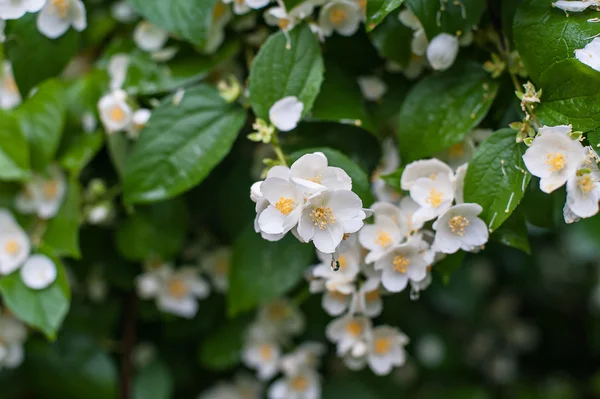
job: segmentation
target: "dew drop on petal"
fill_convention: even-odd
[[[420,291],[414,288],[411,288],[409,296],[411,300],[415,301],[419,299],[420,297]]]

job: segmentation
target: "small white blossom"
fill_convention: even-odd
[[[408,337],[403,333],[397,329],[385,325],[374,328],[372,332],[372,336],[369,343],[369,348],[367,358],[368,365],[376,375],[388,375],[395,366],[400,366],[404,364],[406,360],[406,356],[404,347],[409,341]]]
[[[107,70],[110,80],[110,90],[116,90],[121,89],[126,79],[129,66],[131,60],[129,55],[125,53],[117,53],[112,56],[108,64]]]
[[[451,206],[454,199],[454,188],[452,180],[445,174],[440,174],[435,179],[427,178],[423,178],[417,179],[410,189],[410,196],[420,207],[413,215],[413,223],[417,224],[434,219],[441,214]]]
[[[258,225],[261,231],[267,234],[274,235],[285,234],[297,225],[301,217],[305,204],[303,192],[291,181],[278,177],[269,177],[260,185],[261,194],[268,204],[258,217]],[[265,205],[264,201],[257,202],[257,214],[259,211],[259,204]]]
[[[482,207],[477,204],[466,203],[453,206],[443,214],[434,222],[433,227],[436,232],[435,238],[431,248],[438,252],[449,254],[454,253],[461,249],[465,251],[471,251],[483,245],[487,242],[489,233],[487,227],[483,221],[477,217],[482,211]]]
[[[419,56],[423,56],[426,54],[429,47],[429,42],[427,38],[426,34],[423,28],[414,31],[412,40],[411,41],[411,50],[414,55]]]
[[[223,293],[227,292],[229,281],[229,275],[231,259],[231,250],[225,246],[214,250],[208,254],[203,259],[203,268],[208,274],[216,290],[217,291]]]
[[[383,80],[376,76],[361,76],[357,78],[357,79],[361,92],[364,98],[370,101],[378,101],[384,96],[387,91],[387,85]]]
[[[370,251],[364,260],[368,264],[373,263],[385,255],[390,248],[400,243],[404,236],[402,232],[396,223],[388,217],[382,215],[378,216],[374,224],[367,224],[358,232],[359,242],[365,248]]]
[[[468,163],[466,163],[457,168],[455,178],[455,183],[454,185],[455,189],[454,193],[456,204],[464,203],[464,183],[467,172],[468,167]]]
[[[131,119],[131,123],[128,129],[127,133],[129,138],[134,140],[138,138],[140,133],[151,118],[151,110],[143,108],[134,112]]]
[[[2,0],[0,3],[0,19],[8,20],[21,18],[27,12],[32,12],[30,13],[38,12],[45,4],[47,0]]]
[[[437,159],[433,158],[434,159],[421,160],[415,161],[407,165],[404,170],[401,177],[401,186],[402,190],[409,191],[416,181],[420,178],[428,178],[435,181],[438,175],[447,175],[448,179],[452,179],[453,173],[452,169],[445,163]]]
[[[377,276],[373,278],[370,278],[361,284],[360,288],[357,293],[353,298],[353,302],[351,308],[353,313],[363,314],[368,317],[376,317],[380,315],[383,309],[383,303],[381,296],[380,280]]]
[[[283,356],[280,363],[283,372],[289,375],[295,374],[302,370],[307,368],[311,369],[315,369],[319,367],[321,356],[326,353],[326,348],[324,344],[317,342],[305,342],[298,346],[294,351]]]
[[[408,206],[407,199],[414,205],[414,210],[418,209],[418,205],[408,197],[403,197],[400,203],[403,207],[396,206],[393,203],[380,201],[373,203],[370,209],[373,211],[376,224],[380,217],[385,217],[390,219],[394,222],[401,232],[402,236],[407,236],[410,231],[410,216],[406,213],[409,209],[406,207]]]
[[[334,31],[344,36],[352,36],[358,30],[362,17],[359,5],[355,2],[343,0],[332,0],[322,7],[319,16],[319,25],[326,36],[332,35]]]
[[[600,172],[594,158],[583,166],[587,167],[579,171],[571,176],[567,181],[566,187],[567,193],[567,198],[566,205],[572,213],[581,218],[587,218],[593,216],[598,213],[599,209],[600,193]],[[593,151],[590,147],[588,151]]]
[[[600,71],[600,38],[596,37],[582,49],[575,49],[575,57],[581,62],[597,71]]]
[[[580,142],[569,137],[572,129],[570,125],[563,125],[552,127],[542,127],[531,145],[523,155],[523,159],[527,168],[531,174],[540,178],[540,188],[544,193],[549,193],[564,185],[567,181],[576,171],[585,159],[586,151]]]
[[[306,1],[299,4],[288,12],[284,8],[278,7],[273,7],[267,10],[264,15],[265,22],[269,25],[278,27],[285,33],[289,32],[294,27],[303,20],[313,14],[314,6],[310,1]]]
[[[338,356],[341,356],[352,350],[356,346],[364,346],[365,339],[370,336],[371,330],[371,322],[369,318],[362,316],[353,316],[348,314],[337,319],[332,320],[328,325],[326,329],[326,335],[329,340],[337,345],[337,352]]]
[[[251,342],[244,347],[242,354],[242,359],[246,366],[256,370],[258,378],[263,381],[271,379],[279,371],[279,362],[281,354],[281,351],[279,347],[276,343],[267,341],[257,341],[255,342]]]
[[[386,183],[380,176],[394,172],[399,167],[400,161],[398,149],[392,138],[386,138],[381,143],[382,155],[379,164],[371,177],[372,187],[372,191],[375,197],[380,201],[384,201],[395,202],[399,200],[400,196],[396,189]]]
[[[285,299],[281,298],[268,304],[264,305],[259,308],[257,320],[258,324],[264,327],[269,326],[278,333],[276,334],[295,335],[301,334],[305,327],[305,322],[304,317],[297,307]]]
[[[335,271],[331,268],[332,254],[326,254],[318,251],[318,255],[322,263],[316,266],[312,271],[312,277],[324,279],[324,284],[322,288],[334,293],[336,292],[344,295],[348,295],[352,294],[354,287],[353,283],[360,270],[360,250],[357,246],[353,246],[339,252],[335,258],[339,265],[339,269]]]
[[[449,69],[453,64],[457,56],[459,48],[459,42],[457,37],[446,33],[440,33],[432,39],[428,46],[426,51],[427,59],[434,70],[443,71]]]
[[[239,373],[234,376],[233,382],[219,382],[214,386],[200,395],[198,399],[262,399],[263,384],[254,377],[244,373]]]
[[[57,268],[53,261],[45,255],[32,255],[24,264],[20,270],[20,275],[25,286],[35,290],[41,290],[46,288],[52,284],[57,278]]]
[[[35,174],[30,182],[26,184],[23,190],[17,197],[15,203],[15,207],[21,212],[27,214],[36,213],[41,219],[49,219],[55,216],[58,212],[63,201],[66,190],[66,178],[62,170],[57,165],[51,165],[47,170],[45,175]]]
[[[260,227],[259,221],[262,214],[270,205],[269,200],[262,195],[261,188],[264,181],[260,181],[252,184],[250,197],[256,204],[255,209],[257,213],[254,223],[254,227],[256,232],[261,234],[263,238],[269,241],[276,241],[281,239],[286,233],[271,234],[263,232]],[[266,177],[267,179],[272,178],[280,178],[285,180],[289,180],[290,169],[283,166],[275,166],[269,170]]]
[[[351,190],[352,186],[351,179],[345,171],[338,167],[328,166],[328,161],[326,157],[323,153],[318,152],[309,154],[301,156],[297,161],[293,163],[290,169],[290,177],[292,181],[308,190],[315,192],[323,190],[326,188],[337,190]]]
[[[0,83],[0,109],[10,109],[15,107],[21,103],[21,96],[19,90],[15,81],[11,65],[9,61],[3,61],[2,68],[3,66]]]
[[[49,0],[38,15],[37,24],[38,29],[42,34],[51,39],[55,39],[66,33],[70,26],[79,31],[85,30],[87,26],[85,6],[81,0]]]
[[[0,212],[0,274],[8,275],[18,269],[29,256],[31,245],[29,238],[25,232],[16,221],[9,211],[2,209]]]
[[[142,21],[135,27],[133,34],[133,39],[136,45],[141,49],[148,52],[156,51],[162,49],[168,40],[169,36],[169,32],[147,21]]]
[[[118,131],[126,130],[130,125],[132,120],[133,112],[127,101],[127,94],[121,90],[115,90],[110,93],[103,96],[98,103],[98,107],[100,118],[106,130],[107,134],[111,134]]]
[[[404,243],[406,244],[397,245],[392,248],[379,259],[375,263],[374,268],[377,270],[382,270],[381,281],[382,285],[390,292],[399,292],[405,289],[409,281],[419,281],[426,277],[428,263],[424,259],[418,246],[411,242]]]
[[[409,8],[405,8],[398,14],[398,18],[401,23],[413,30],[417,30],[422,29],[422,24],[418,18]]]
[[[134,8],[131,6],[125,0],[121,0],[116,2],[112,4],[111,9],[111,14],[113,18],[119,22],[124,23],[130,23],[136,20],[138,16]]]
[[[596,8],[600,7],[600,1],[596,0],[575,1],[573,0],[560,0],[552,3],[553,6],[562,10],[566,12],[580,12],[584,11],[588,8],[592,7],[596,7]]]
[[[269,119],[278,130],[286,132],[295,129],[302,115],[304,107],[303,103],[299,101],[297,97],[293,96],[288,96],[279,100],[272,105],[269,111]]]
[[[22,363],[24,359],[24,353],[23,344],[27,336],[27,330],[24,324],[15,318],[7,314],[2,314],[0,317],[0,370],[4,368],[13,369],[19,367]]]
[[[321,397],[321,388],[318,374],[313,370],[309,368],[293,373],[275,381],[268,390],[268,399],[316,399]]]

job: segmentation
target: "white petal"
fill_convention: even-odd
[[[278,210],[273,206],[271,205],[260,214],[258,221],[260,229],[264,232],[268,234],[284,234],[284,225],[286,221],[286,215],[284,215]]]
[[[427,49],[427,58],[433,69],[443,71],[451,67],[455,60],[459,49],[459,43],[457,37],[446,33],[441,33],[432,39]]]
[[[254,9],[258,9],[262,8],[266,6],[270,3],[270,0],[245,0],[245,2],[250,8]]]
[[[317,227],[314,231],[313,241],[316,248],[321,251],[325,253],[334,253],[337,247],[338,247],[342,240],[344,232],[341,226],[337,224],[329,224],[326,228],[322,230]]]
[[[415,161],[406,166],[401,177],[401,186],[402,190],[409,191],[418,178],[429,178],[436,177],[440,174],[445,174],[450,178],[453,174],[452,170],[448,165],[441,161],[436,158],[432,159]]]
[[[86,11],[84,4],[81,0],[72,0],[71,11],[71,23],[74,29],[81,32],[87,28]]]
[[[69,29],[70,23],[68,19],[64,19],[60,17],[60,13],[56,6],[49,2],[38,15],[37,22],[37,28],[43,35],[51,39],[55,39],[63,35]]]
[[[157,26],[146,21],[143,21],[138,24],[135,29],[133,35],[134,41],[139,48],[145,51],[155,51],[160,49],[164,46],[168,39],[169,35],[167,31]]]
[[[175,314],[175,315],[190,319],[194,317],[198,310],[198,304],[196,300],[192,297],[188,296],[183,298],[175,298],[169,295],[162,293],[158,298],[157,303],[157,307],[161,310],[165,312]]]
[[[395,272],[391,267],[387,267],[383,269],[381,282],[386,289],[391,292],[399,292],[405,289],[408,283],[408,277],[405,273]]]
[[[293,96],[288,96],[277,101],[269,110],[269,119],[278,130],[283,131],[290,131],[296,127],[301,117],[304,107],[303,103],[299,101],[297,97]]]
[[[21,269],[20,273],[23,283],[28,287],[32,289],[39,290],[44,289],[51,285],[57,279],[57,268],[53,261],[45,255],[32,255],[25,263]]]

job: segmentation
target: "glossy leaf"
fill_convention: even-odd
[[[391,15],[382,22],[370,35],[371,41],[377,50],[380,56],[395,62],[403,66],[407,66],[410,60],[412,52],[411,49],[411,43],[414,31],[400,22],[396,15]]]
[[[43,239],[43,243],[54,251],[55,256],[66,256],[78,258],[81,256],[79,246],[79,229],[82,222],[81,205],[81,189],[78,181],[74,179],[69,182],[62,205],[55,217],[49,220]]]
[[[20,125],[18,120],[14,114],[0,110],[0,180],[9,181],[18,181],[27,179],[30,175],[30,156],[27,139]]]
[[[407,0],[406,4],[410,8],[420,21],[424,28],[427,36],[429,40],[443,32],[454,34],[458,32],[465,32],[478,24],[486,5],[485,0],[472,0],[450,1],[439,2],[441,0]]]
[[[244,341],[244,333],[251,319],[245,316],[240,316],[213,331],[207,338],[202,341],[199,354],[201,365],[212,370],[221,371],[229,369],[239,364]]]
[[[372,0],[370,1],[366,1],[367,13],[367,19],[366,28],[368,32],[373,30],[377,25],[381,23],[386,16],[396,9],[401,6],[404,0]]]
[[[101,149],[104,143],[104,134],[101,130],[96,132],[75,134],[68,137],[64,146],[60,152],[59,161],[60,165],[65,169],[71,172],[73,176],[78,176],[81,171],[96,155]]]
[[[528,232],[524,216],[519,208],[513,212],[509,218],[491,235],[490,239],[499,242],[504,245],[518,249],[528,254],[531,254],[531,250],[528,236]]]
[[[135,377],[133,385],[133,399],[168,399],[172,397],[173,393],[173,379],[169,369],[164,363],[158,360],[153,360],[152,362],[146,365],[139,370]]]

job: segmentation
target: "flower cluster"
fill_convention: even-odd
[[[585,147],[581,144],[580,135],[573,132],[570,124],[551,127],[541,127],[523,157],[526,166],[531,174],[540,178],[540,189],[546,193],[550,193],[566,184],[567,198],[563,211],[566,223],[571,223],[580,219],[592,217],[599,212],[600,188],[600,172],[597,165],[599,160],[598,155],[591,147]]]
[[[344,239],[361,228],[367,215],[363,209],[361,200],[352,190],[352,180],[342,168],[329,166],[327,158],[323,153],[305,154],[289,167],[277,166],[270,169],[265,180],[257,182],[251,187],[251,198],[256,204],[255,230],[268,240],[273,241],[279,240],[290,231],[302,242],[313,242],[316,248],[325,253],[333,254]]]

